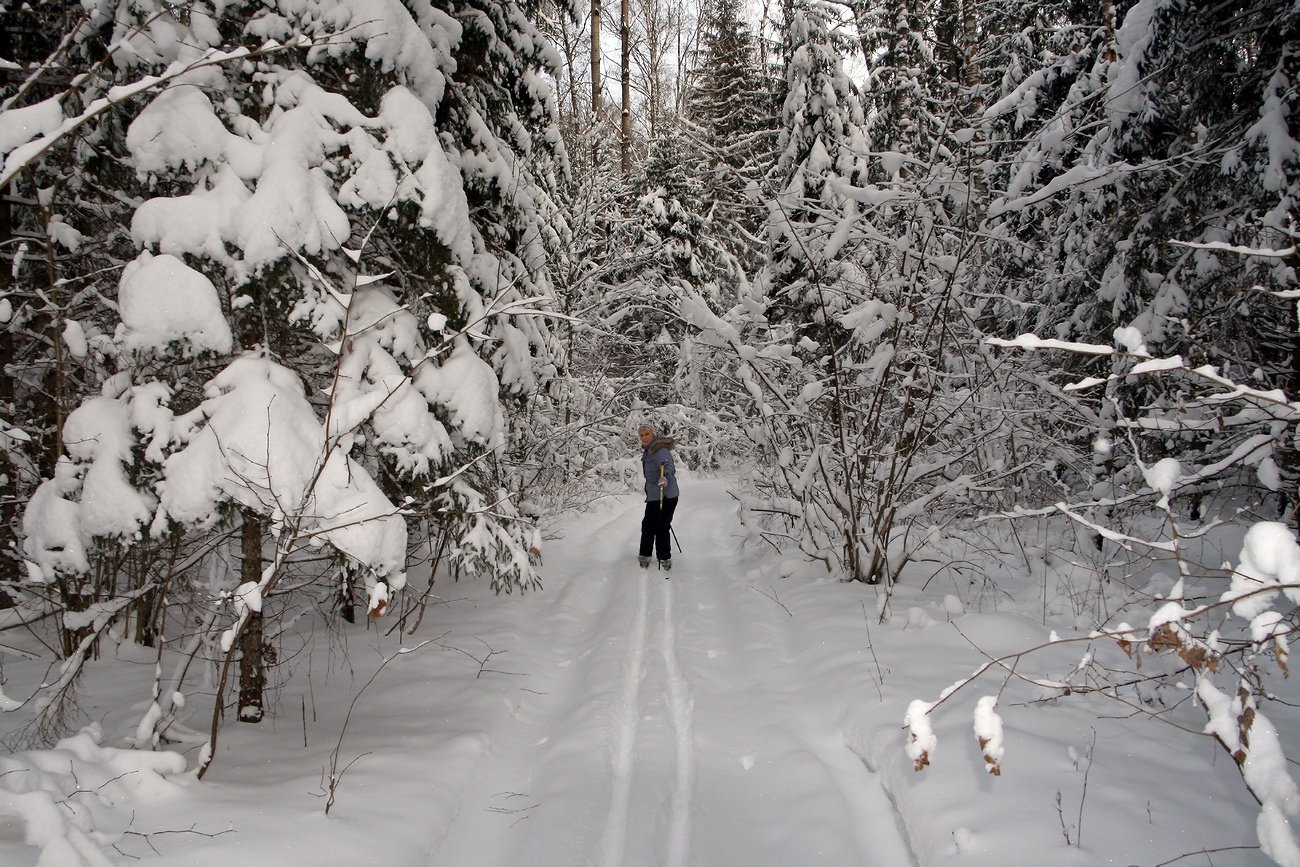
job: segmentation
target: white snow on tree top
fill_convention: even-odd
[[[231,352],[233,344],[231,331],[222,311],[215,287],[208,278],[169,253],[155,256],[146,251],[126,267],[119,283],[119,310],[122,320],[116,338],[127,347],[162,354],[172,343],[181,343],[184,356],[207,350],[223,354]]]
[[[177,419],[178,426],[190,425],[199,429],[180,433],[189,443],[165,461],[158,519],[169,517],[183,524],[211,524],[217,520],[221,502],[234,502],[271,517],[274,523],[294,522],[301,537],[316,544],[329,543],[363,566],[401,587],[406,554],[406,530],[404,521],[365,470],[336,447],[327,451],[324,432],[296,374],[271,360],[249,355],[235,360],[206,386],[207,399],[189,415]]]

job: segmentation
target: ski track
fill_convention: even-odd
[[[633,760],[640,717],[639,695],[645,676],[645,665],[649,586],[648,570],[642,569],[637,581],[638,597],[633,629],[623,673],[623,686],[617,721],[617,745],[612,772],[614,782],[602,839],[603,864],[615,867],[621,863],[626,842],[628,812]]]
[[[669,821],[665,867],[686,867],[688,863],[694,771],[694,752],[691,691],[677,658],[673,584],[670,580],[657,581],[648,570],[638,568],[636,610],[625,663],[615,732],[616,746],[611,770],[613,786],[601,843],[602,863],[608,867],[616,867],[628,863],[629,812],[640,723],[656,707],[643,707],[642,690],[650,677],[648,660],[652,615],[651,595],[658,594],[662,601],[661,616],[656,624],[666,684],[663,697],[667,704],[666,718],[672,729],[674,753],[674,774],[669,795]],[[651,585],[661,588],[652,592]]]
[[[671,867],[684,867],[688,862],[692,793],[695,771],[693,721],[693,701],[688,683],[682,673],[677,656],[674,602],[672,581],[664,583],[663,606],[662,650],[667,677],[671,710],[671,721],[675,731],[676,770],[672,795],[672,806],[667,865]]]
[[[809,695],[806,634],[793,641],[803,623],[782,606],[797,608],[795,585],[759,586],[737,566],[732,512],[721,482],[698,486],[695,520],[678,528],[687,546],[669,580],[634,565],[638,504],[627,501],[567,537],[545,571],[563,581],[552,595],[539,594],[517,609],[515,665],[528,660],[527,690],[508,684],[495,685],[510,713],[500,713],[477,772],[458,794],[462,808],[445,836],[432,842],[431,864],[441,867],[580,867],[711,867],[863,864],[889,866],[917,863],[889,794],[872,771],[816,713],[785,713]],[[523,811],[502,808],[511,804],[532,804]]]

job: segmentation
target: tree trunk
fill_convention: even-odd
[[[563,48],[565,64],[565,69],[569,78],[568,84],[569,98],[571,109],[571,129],[575,132],[581,129],[581,120],[579,90],[575,59],[577,53],[576,42],[571,39],[571,33],[566,25],[562,23]]]
[[[631,171],[631,138],[632,128],[630,70],[631,65],[630,38],[630,0],[621,0],[620,13],[620,40],[622,57],[621,80],[620,164],[622,173],[625,178],[629,176]]]
[[[263,653],[263,616],[260,611],[251,612],[240,639],[238,719],[242,722],[259,723],[264,716],[265,661]],[[241,537],[242,568],[241,583],[260,583],[262,568],[262,523],[260,517],[250,509],[244,509]]]
[[[0,541],[6,553],[0,556],[0,581],[17,584],[23,577],[20,560],[15,553],[20,550],[16,531],[19,520],[19,496],[5,496],[0,498]],[[16,396],[15,377],[9,372],[15,369],[16,356],[13,338],[0,340],[0,407],[10,419],[16,418],[13,409]],[[13,235],[12,214],[8,199],[9,189],[7,185],[0,189],[0,246],[7,250]],[[10,494],[22,491],[19,485],[19,466],[6,449],[0,447],[0,472],[8,481],[7,489]],[[11,280],[11,269],[7,265],[0,268],[0,295],[8,296]],[[14,607],[14,600],[0,588],[0,608]],[[11,52],[3,56],[13,57]]]
[[[591,63],[591,126],[593,131],[599,120],[602,105],[601,90],[602,86],[601,75],[601,32],[602,28],[601,11],[601,0],[592,0],[591,7],[591,41],[590,45]]]
[[[596,129],[600,121],[602,105],[601,91],[602,87],[601,72],[601,33],[602,29],[601,0],[591,0],[591,41],[590,45],[591,63],[591,101],[590,144],[591,168],[593,175],[599,162],[599,139]]]
[[[356,615],[354,593],[354,578],[350,575],[341,577],[337,600],[340,613],[344,621],[350,624],[356,624]]]

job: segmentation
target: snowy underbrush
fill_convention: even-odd
[[[0,758],[0,844],[20,834],[24,842],[39,851],[41,865],[112,865],[111,852],[148,844],[150,834],[134,826],[134,815],[138,806],[174,797],[190,782],[183,775],[187,761],[177,753],[140,751],[103,745],[104,735],[99,725],[92,724],[50,749],[21,751]]]
[[[319,611],[302,612],[274,642],[265,719],[255,726],[236,722],[234,705],[228,707],[222,738],[208,776],[194,780],[212,709],[213,671],[208,663],[196,669],[167,738],[156,750],[130,748],[149,709],[157,650],[136,645],[115,632],[103,637],[98,658],[86,661],[76,696],[76,720],[96,720],[52,748],[23,750],[0,757],[0,864],[69,867],[139,862],[224,864],[239,856],[249,863],[366,864],[382,851],[384,863],[416,863],[429,844],[431,830],[456,811],[455,784],[471,773],[483,751],[489,697],[478,660],[497,658],[485,641],[504,651],[507,642],[475,610],[502,610],[513,600],[495,597],[487,580],[434,585],[418,635],[409,636],[417,615],[396,629],[397,616],[349,625]],[[12,695],[29,695],[46,677],[47,663],[34,659],[5,657],[5,689]],[[16,739],[37,712],[33,701],[0,716],[0,737]]]
[[[1171,662],[1169,654],[1128,655],[1117,642],[1089,638],[1101,622],[1122,615],[1130,618],[1173,583],[1148,564],[1145,575],[1137,567],[1127,583],[1070,549],[1074,546],[1070,522],[1055,519],[1021,531],[1019,542],[1003,525],[973,534],[937,534],[891,590],[829,580],[820,566],[795,559],[750,556],[752,584],[789,611],[790,657],[799,658],[811,683],[798,697],[808,718],[823,726],[882,781],[917,865],[1098,864],[1157,865],[1200,851],[1217,866],[1268,864],[1255,829],[1259,810],[1230,755],[1207,732],[1207,715],[1195,696],[1195,677]],[[1270,712],[1292,743],[1300,725],[1295,688],[1285,681]],[[926,760],[920,767],[910,748],[918,728],[929,739]],[[924,725],[909,729],[905,721],[919,700],[931,709]]]
[[[536,429],[532,432],[536,440],[529,458],[521,463],[526,514],[535,515],[553,531],[563,521],[601,501],[642,489],[641,451],[636,432],[640,424],[652,424],[658,433],[674,438],[674,459],[683,472],[726,473],[751,458],[717,413],[673,404],[651,408],[609,386],[605,395],[586,394],[575,409],[575,421],[552,430]]]
[[[964,608],[973,614],[952,620],[957,642],[943,658],[968,660],[969,669],[949,668],[951,679],[913,697],[906,710],[907,756],[918,777],[943,779],[943,787],[915,786],[943,803],[952,784],[992,792],[1015,767],[1056,768],[1057,791],[1039,794],[1056,812],[1057,838],[1076,850],[1097,844],[1094,828],[1111,827],[1087,814],[1111,800],[1130,826],[1145,815],[1143,833],[1176,851],[1180,841],[1195,840],[1184,852],[1221,849],[1213,863],[1257,863],[1261,850],[1279,864],[1300,864],[1288,818],[1300,805],[1282,748],[1300,733],[1297,690],[1288,678],[1285,624],[1294,613],[1294,588],[1277,612],[1269,586],[1294,584],[1300,560],[1293,532],[1281,524],[1243,520],[1226,509],[1221,523],[1203,515],[1205,532],[1181,538],[1171,513],[1129,514],[1098,536],[1080,531],[1080,522],[1062,517],[931,537],[929,558],[938,564],[916,587],[908,581],[893,588],[884,618],[927,629],[938,617],[913,600],[926,599],[944,615]],[[1196,836],[1195,828],[1231,803],[1241,829],[1225,836]],[[952,852],[971,848],[970,828],[953,829]]]
[[[486,582],[437,583],[416,633],[385,620],[341,626],[309,612],[293,624],[301,651],[283,657],[266,719],[259,725],[227,724],[211,773],[196,784],[178,762],[197,763],[197,746],[175,743],[169,752],[123,751],[147,706],[155,654],[115,637],[88,666],[79,706],[99,727],[50,751],[16,753],[3,765],[40,771],[0,776],[5,793],[28,785],[45,812],[0,822],[0,864],[96,864],[122,853],[159,863],[348,863],[427,864],[458,820],[494,828],[482,851],[514,833],[540,864],[567,863],[537,840],[561,840],[560,827],[590,825],[563,799],[608,789],[618,699],[639,676],[655,679],[661,649],[672,642],[683,688],[694,694],[694,823],[693,864],[726,864],[727,839],[702,839],[720,806],[749,805],[733,817],[739,832],[805,841],[809,852],[855,827],[895,827],[916,867],[1121,864],[1154,867],[1193,853],[1217,867],[1255,867],[1271,860],[1260,848],[1259,806],[1234,758],[1206,728],[1230,718],[1201,684],[1207,676],[1230,701],[1229,683],[1247,670],[1237,637],[1248,622],[1220,608],[1223,663],[1217,671],[1193,668],[1176,647],[1099,632],[1140,623],[1174,600],[1178,563],[1111,547],[1099,552],[1063,518],[936,532],[891,589],[839,581],[796,554],[730,547],[739,537],[734,502],[724,481],[687,477],[689,501],[678,529],[684,546],[669,583],[650,573],[648,647],[641,670],[627,669],[639,577],[628,545],[635,533],[640,499],[633,493],[565,520],[546,560],[542,592],[497,598]],[[1197,570],[1177,601],[1189,610],[1221,599],[1238,571],[1245,525],[1226,525],[1204,539],[1206,563],[1228,560],[1227,571]],[[801,806],[745,798],[774,777],[788,793],[816,779],[838,788],[848,813],[818,813],[822,826],[786,827]],[[1269,676],[1270,698],[1256,707],[1286,745],[1297,741],[1300,699],[1290,679]],[[8,656],[4,668],[6,694],[24,696],[46,676],[43,662]],[[659,768],[652,732],[662,697],[650,688],[641,697],[646,740],[634,743],[637,768]],[[201,721],[210,710],[210,688],[196,682],[183,711]],[[1280,758],[1256,752],[1264,738],[1257,729],[1248,746],[1256,766],[1278,770]],[[32,710],[0,715],[7,731]],[[918,769],[917,734],[925,738],[926,760]],[[541,779],[540,755],[560,777]],[[676,610],[672,632],[653,624]]]

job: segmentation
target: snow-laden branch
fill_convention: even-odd
[[[1169,240],[1171,245],[1185,248],[1221,252],[1226,252],[1249,257],[1287,259],[1297,256],[1298,248],[1294,245],[1283,249],[1248,247],[1221,242],[1190,242],[1178,240]]]
[[[60,142],[88,123],[141,94],[168,87],[193,71],[206,67],[252,58],[293,47],[313,44],[304,36],[297,46],[287,46],[271,43],[255,51],[242,47],[227,51],[213,48],[206,49],[199,59],[188,61],[174,61],[162,74],[145,76],[136,81],[110,88],[105,95],[92,101],[78,114],[65,117],[61,105],[67,94],[60,94],[22,109],[12,109],[0,115],[0,152],[6,156],[0,172],[0,188]]]
[[[1007,339],[992,337],[986,338],[985,342],[991,345],[1012,348],[1035,349],[1059,349],[1083,354],[1098,355],[1113,355],[1120,351],[1113,346],[1105,344],[1094,344],[1066,341],[1048,338],[1041,338],[1032,334],[1022,334],[1013,339]]]
[[[1082,343],[1041,338],[1032,334],[1023,334],[1011,339],[989,337],[984,339],[987,344],[1003,347],[1034,350],[1045,349],[1058,349],[1086,355],[1108,356],[1136,359],[1137,363],[1129,370],[1104,377],[1091,377],[1063,387],[1068,391],[1076,391],[1115,381],[1121,381],[1130,376],[1177,371],[1225,388],[1224,392],[1203,396],[1201,400],[1221,402],[1243,399],[1278,410],[1275,418],[1286,421],[1300,421],[1300,402],[1288,400],[1281,389],[1260,390],[1243,385],[1221,374],[1216,367],[1208,365],[1191,368],[1181,356],[1156,357],[1145,351],[1103,344]]]

